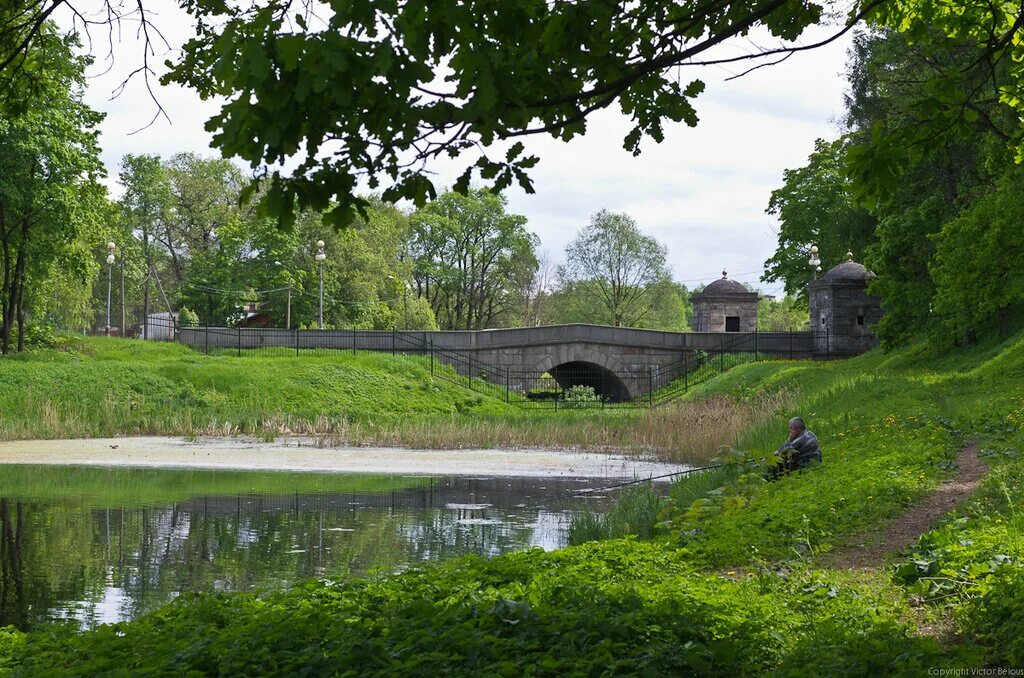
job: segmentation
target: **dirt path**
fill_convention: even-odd
[[[877,569],[884,565],[890,556],[915,544],[921,535],[928,531],[942,515],[946,514],[963,501],[976,487],[987,472],[987,465],[980,459],[977,441],[971,441],[963,449],[958,458],[958,472],[953,479],[942,484],[921,502],[880,529],[862,533],[851,536],[847,544],[823,556],[821,564],[838,569]]]

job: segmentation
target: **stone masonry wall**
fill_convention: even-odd
[[[745,295],[733,298],[725,297],[695,298],[694,302],[695,332],[726,332],[726,316],[738,316],[740,320],[739,332],[743,333],[756,331],[758,303],[756,295]]]

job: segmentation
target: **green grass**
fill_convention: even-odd
[[[1009,666],[1020,666],[1024,661],[1024,430],[1024,402],[1023,398],[1018,408],[984,429],[982,454],[992,468],[972,500],[959,508],[923,537],[911,553],[896,566],[896,580],[933,607],[950,609],[962,629],[977,636],[991,651],[992,661]]]
[[[357,665],[365,675],[544,675],[604,673],[782,675],[920,675],[933,667],[1019,666],[1024,656],[1024,451],[1024,333],[1003,342],[943,355],[924,345],[889,354],[877,351],[848,361],[743,364],[695,389],[671,414],[637,413],[615,419],[576,418],[564,420],[581,431],[588,422],[617,422],[603,431],[626,435],[676,425],[692,432],[719,428],[724,405],[743,413],[742,403],[764,403],[767,394],[782,394],[744,426],[719,437],[732,439],[730,457],[757,461],[778,448],[790,416],[803,415],[822,442],[825,463],[767,484],[754,463],[689,478],[674,488],[653,540],[610,539],[547,553],[532,551],[488,560],[471,558],[374,580],[318,583],[256,597],[244,594],[188,596],[156,613],[128,623],[84,633],[58,630],[0,638],[0,663],[16,675],[80,675],[119,671],[132,674],[201,673],[287,674],[300,665],[314,671]],[[925,535],[914,551],[871,573],[832,571],[820,556],[897,517],[956,472],[956,453],[968,439],[980,439],[993,470],[973,500]],[[923,636],[915,622],[922,617],[949,619],[955,642]],[[537,430],[562,431],[553,420],[541,420]],[[493,427],[503,415],[494,410],[481,418]],[[509,431],[523,423],[509,414]],[[625,515],[649,515],[633,506]]]
[[[472,388],[431,375],[429,358],[370,352],[340,352],[330,356],[254,354],[207,356],[176,344],[109,338],[68,339],[64,350],[39,350],[0,359],[0,440],[76,438],[150,434],[195,436],[248,434],[266,438],[291,435],[313,435],[335,445],[381,444],[421,448],[502,448],[535,447],[632,451],[688,463],[704,463],[723,444],[732,444],[750,420],[760,420],[778,408],[778,399],[747,406],[731,398],[699,403],[678,402],[658,409],[585,409],[533,410],[506,403],[499,388],[476,379]],[[712,417],[722,424],[713,430],[699,423]],[[434,364],[434,371],[452,374],[451,368]]]
[[[610,510],[605,512],[586,508],[572,516],[568,530],[568,544],[576,545],[591,541],[620,538],[627,536],[636,536],[643,539],[651,539],[664,504],[663,497],[646,483],[628,487],[621,492]]]
[[[500,400],[429,376],[429,361],[419,357],[367,353],[293,357],[208,357],[176,344],[97,338],[76,343],[76,351],[39,351],[0,361],[0,439],[91,437],[134,434],[270,433],[343,433],[351,426],[380,426],[412,416],[510,413],[511,407]]]
[[[790,576],[735,579],[699,574],[677,553],[656,543],[614,540],[547,553],[535,550],[492,559],[466,558],[444,566],[418,568],[397,577],[332,584],[315,583],[265,595],[188,595],[139,620],[78,634],[66,628],[24,635],[13,632],[0,636],[0,652],[8,648],[6,664],[10,675],[332,675],[347,669],[364,676],[595,675],[820,675],[830,666],[834,675],[920,675],[927,666],[959,665],[962,654],[946,655],[933,640],[917,637],[904,619],[907,609],[886,584],[846,576],[799,572]]]
[[[760,469],[742,476],[723,490],[690,503],[678,502],[673,527],[687,545],[713,566],[751,563],[754,558],[810,557],[842,542],[844,536],[873,526],[900,513],[929,492],[954,469],[954,459],[965,438],[952,420],[963,416],[976,400],[987,399],[993,384],[990,379],[974,380],[971,387],[960,372],[932,372],[892,367],[897,361],[878,352],[843,362],[791,364],[763,363],[738,367],[705,385],[703,394],[726,391],[741,397],[768,388],[785,388],[796,394],[793,406],[743,432],[737,446],[755,459],[768,458],[784,438],[789,416],[803,416],[822,442],[825,464],[769,485],[761,480]],[[991,377],[1018,391],[1022,388],[998,373]]]
[[[899,597],[925,603],[921,613],[951,618],[954,631],[986,652],[989,662],[1014,666],[1024,661],[1024,479],[1024,333],[999,344],[992,341],[971,350],[941,354],[924,345],[887,355],[878,351],[846,362],[794,365],[767,363],[741,366],[709,383],[692,398],[726,391],[742,398],[765,388],[786,388],[796,394],[793,406],[740,435],[739,446],[755,459],[766,455],[779,444],[787,416],[803,415],[823,442],[825,464],[773,483],[765,483],[753,472],[709,489],[706,485],[674,502],[667,540],[689,551],[689,561],[712,567],[761,567],[768,563],[801,563],[814,568],[818,555],[846,542],[847,535],[876,528],[899,515],[955,472],[957,451],[970,439],[979,439],[992,470],[975,497],[932,531],[925,534],[914,551],[898,561],[893,573]]]

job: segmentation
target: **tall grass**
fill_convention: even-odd
[[[121,435],[250,435],[266,439],[291,435],[313,436],[330,445],[388,445],[418,448],[519,448],[536,447],[629,452],[682,463],[701,464],[717,454],[721,446],[735,446],[743,431],[769,418],[790,402],[785,389],[770,389],[753,396],[720,395],[679,401],[655,410],[525,411],[490,395],[431,378],[428,361],[420,357],[365,353],[324,356],[239,358],[202,355],[181,346],[100,338],[77,341],[73,351],[42,351],[0,361],[0,440],[102,437]]]
[[[626,487],[608,512],[602,512],[587,508],[573,515],[568,530],[568,544],[574,545],[597,540],[618,538],[632,535],[644,539],[649,539],[653,536],[656,523],[665,503],[663,497],[647,484]]]
[[[417,421],[379,422],[369,427],[353,427],[333,441],[352,444],[367,441],[415,447],[447,448],[470,447],[542,447],[633,452],[666,461],[698,465],[707,463],[718,455],[723,447],[735,447],[746,430],[767,421],[791,404],[791,398],[784,389],[775,389],[744,398],[728,395],[718,395],[700,399],[680,401],[653,410],[617,411],[570,411],[555,413],[518,411],[500,416],[422,418]]]

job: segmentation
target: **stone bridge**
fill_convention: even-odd
[[[607,399],[621,401],[641,397],[683,375],[688,365],[696,365],[709,354],[750,353],[790,358],[809,358],[814,352],[814,337],[808,332],[757,333],[677,332],[578,324],[474,331],[396,331],[247,329],[229,328],[180,328],[177,339],[200,350],[247,350],[271,347],[294,349],[297,353],[311,349],[368,350],[402,353],[431,353],[464,375],[479,376],[515,391],[529,391],[542,375],[550,375],[562,389],[577,385],[589,385]]]

